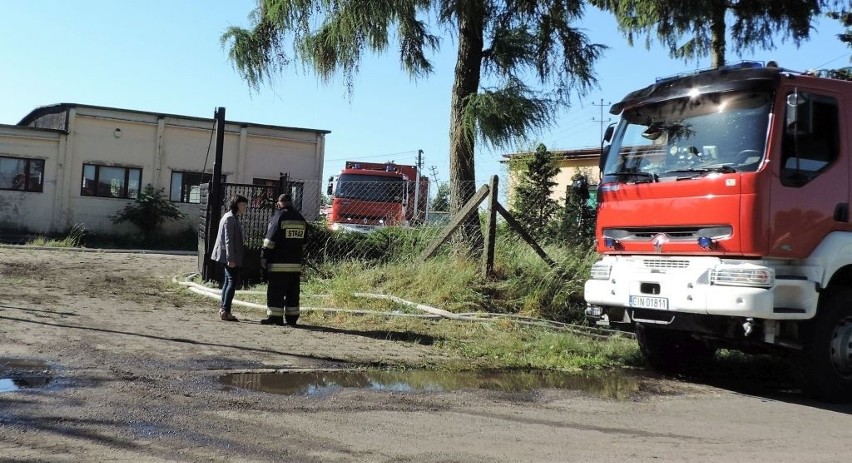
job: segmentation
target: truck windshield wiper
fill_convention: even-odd
[[[675,174],[684,173],[688,174],[692,173],[697,174],[720,173],[735,173],[736,169],[726,165],[722,166],[711,166],[698,168],[694,168],[671,170],[664,173],[667,174]],[[700,175],[694,175],[696,176],[686,177],[687,178],[693,178]]]
[[[658,177],[656,173],[650,172],[640,172],[622,171],[616,172],[606,173],[605,176],[630,177],[644,177],[640,180],[634,183],[652,183],[658,181]]]

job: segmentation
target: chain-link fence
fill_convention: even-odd
[[[453,219],[449,209],[453,207],[454,194],[461,194],[459,209],[482,186],[470,181],[455,188],[451,186],[438,187],[425,181],[412,187],[402,182],[358,178],[348,179],[339,177],[333,182],[325,183],[315,180],[284,178],[281,184],[273,183],[259,185],[243,184],[224,184],[221,214],[227,212],[228,199],[238,194],[249,199],[249,206],[240,219],[243,225],[247,256],[244,265],[250,268],[259,266],[259,256],[269,221],[275,211],[275,203],[281,191],[291,194],[294,205],[310,224],[305,245],[306,262],[310,267],[324,263],[347,260],[362,261],[367,264],[386,262],[398,259],[409,259],[426,249]],[[456,234],[465,233],[474,245],[481,244],[480,224],[474,214]],[[544,239],[545,243],[563,242],[576,244],[565,235],[583,234],[574,227],[560,227],[570,230],[553,239]],[[578,220],[593,227],[594,216],[582,217],[567,216],[557,221],[571,224]],[[207,213],[207,184],[201,190],[203,215]],[[200,225],[200,241],[205,240],[204,233],[206,216],[202,215]],[[522,225],[530,227],[534,226],[521,220]],[[480,207],[481,212],[486,207],[484,202]],[[506,209],[513,209],[505,201]]]
[[[249,201],[246,213],[240,217],[247,251],[244,265],[250,280],[253,268],[259,266],[259,255],[269,222],[275,210],[275,203],[281,191],[291,194],[295,208],[301,212],[310,225],[305,245],[306,264],[314,267],[323,263],[345,260],[355,260],[379,263],[419,253],[437,237],[441,229],[451,221],[451,189],[440,190],[424,180],[417,186],[409,182],[356,178],[373,176],[367,175],[354,178],[337,177],[334,181],[326,184],[313,180],[282,178],[281,183],[273,182],[255,185],[247,184],[223,184],[221,215],[227,212],[228,199],[236,195],[245,196]],[[208,183],[201,186],[202,215],[200,219],[199,250],[201,255],[208,239],[215,240],[215,236],[206,237],[209,191]],[[471,196],[477,186],[472,181],[459,190]],[[222,276],[212,275],[215,280]]]
[[[361,175],[343,174],[324,185],[323,193],[319,198],[318,215],[311,228],[306,245],[306,254],[309,264],[343,260],[356,260],[368,262],[385,262],[399,258],[407,258],[418,253],[428,245],[451,220],[450,207],[450,189],[438,188],[434,183],[424,180],[419,183],[404,181],[394,177],[381,177],[372,172]],[[476,188],[475,182],[471,182],[463,188],[472,195]],[[302,210],[311,210],[311,205],[304,196]]]

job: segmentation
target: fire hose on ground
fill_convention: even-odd
[[[366,293],[352,293],[353,296],[358,298],[387,300],[425,313],[419,314],[360,309],[348,309],[329,307],[300,306],[300,311],[305,312],[324,312],[391,317],[404,317],[435,320],[442,319],[469,322],[492,322],[496,320],[507,320],[515,324],[540,327],[569,332],[597,339],[606,339],[615,335],[632,338],[634,334],[621,331],[560,322],[546,319],[510,314],[488,313],[483,312],[455,313],[442,309],[409,301],[393,295]],[[199,275],[196,273],[185,274],[181,280],[176,276],[171,280],[176,284],[185,287],[193,293],[217,300],[221,297],[221,290],[196,283],[189,280]],[[234,298],[233,305],[266,311],[266,305],[249,302]],[[265,291],[237,291],[238,294],[265,294]],[[311,295],[317,297],[322,295]]]

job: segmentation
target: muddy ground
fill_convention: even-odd
[[[230,372],[358,367],[374,363],[416,362],[445,355],[435,347],[402,334],[347,331],[324,325],[303,329],[260,326],[261,313],[237,311],[248,320],[235,324],[218,321],[215,301],[188,300],[151,282],[194,270],[194,256],[87,253],[1,248],[0,261],[0,391],[2,387],[4,360],[44,361],[51,379],[45,386],[0,392],[0,456],[1,461],[465,461],[778,461],[829,462],[847,459],[852,426],[851,407],[820,404],[771,385],[733,383],[718,387],[702,382],[645,377],[626,399],[602,399],[583,391],[550,389],[521,393],[469,390],[439,393],[396,392],[350,389],[317,396],[286,396],[226,387],[216,379]]]

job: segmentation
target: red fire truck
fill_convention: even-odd
[[[598,190],[597,250],[601,255],[585,285],[586,315],[604,324],[625,324],[635,329],[641,350],[650,364],[662,368],[676,368],[710,358],[718,347],[782,354],[800,359],[804,388],[816,396],[832,401],[852,399],[852,226],[849,215],[852,150],[852,83],[784,69],[774,65],[749,62],[665,79],[629,94],[610,109],[622,118],[614,131],[608,130],[601,163],[602,181]]]
[[[384,163],[375,163],[355,161],[347,161],[343,170],[336,176],[330,178],[327,194],[333,198],[328,219],[329,227],[334,230],[368,232],[384,226],[407,226],[421,223],[425,220],[428,201],[428,177],[418,176],[417,166],[399,165],[392,162]]]

